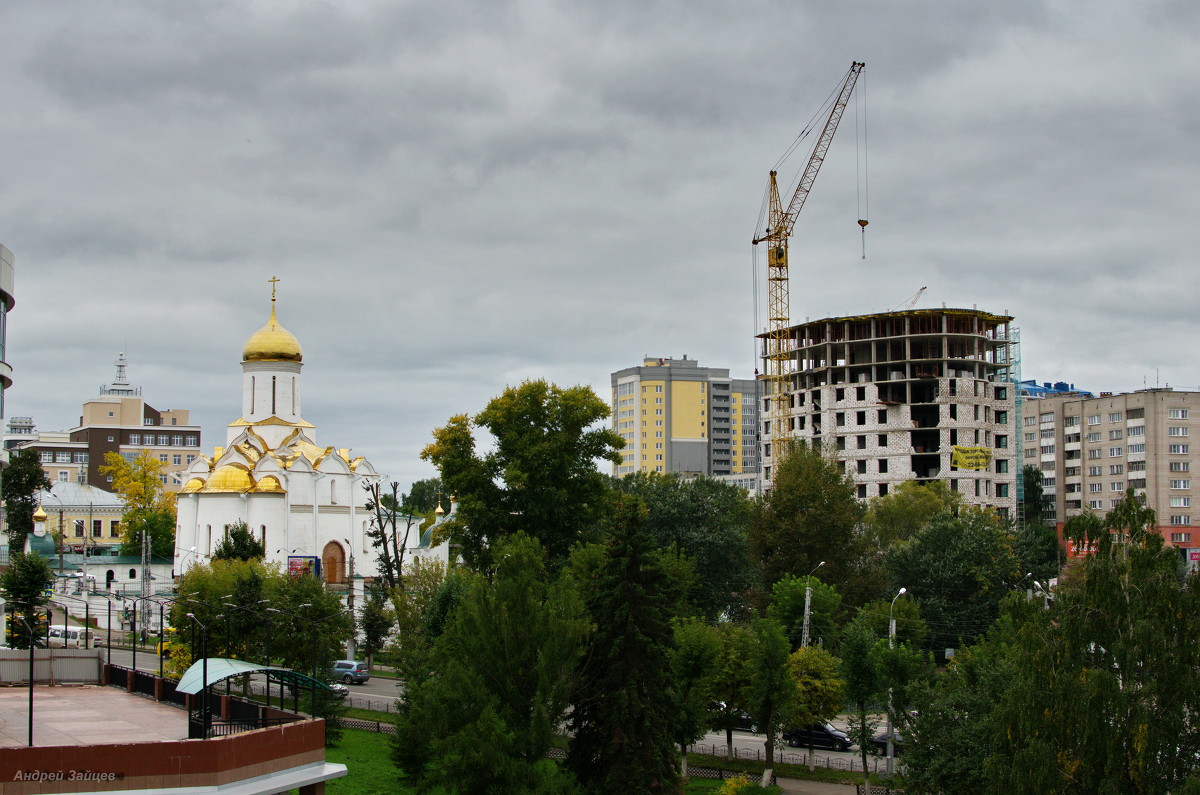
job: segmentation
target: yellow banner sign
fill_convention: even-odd
[[[990,464],[992,456],[992,449],[985,447],[966,447],[957,445],[952,448],[952,456],[951,465],[959,469],[978,470],[986,470]]]

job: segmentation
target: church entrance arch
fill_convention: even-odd
[[[329,584],[345,583],[345,568],[346,556],[342,547],[337,541],[331,541],[325,545],[321,558],[325,582]]]

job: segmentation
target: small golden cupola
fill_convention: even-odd
[[[267,324],[251,335],[246,342],[243,351],[243,361],[285,361],[302,362],[302,350],[297,338],[278,323],[275,310],[275,289],[273,283],[270,316]]]

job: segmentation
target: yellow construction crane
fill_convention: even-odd
[[[767,242],[769,330],[766,340],[767,380],[770,401],[768,441],[772,443],[772,456],[778,456],[779,444],[788,437],[785,428],[790,414],[788,400],[790,306],[789,302],[788,241],[798,216],[808,196],[859,76],[865,63],[853,62],[839,89],[835,100],[789,204],[785,211],[780,198],[776,171],[770,171],[768,224],[763,235],[754,239],[752,244]]]

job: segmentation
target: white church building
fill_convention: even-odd
[[[317,573],[329,584],[347,584],[349,576],[371,578],[378,575],[377,555],[367,535],[375,513],[367,508],[368,494],[365,487],[383,478],[363,456],[351,457],[349,449],[317,445],[317,427],[303,418],[301,402],[302,349],[296,337],[277,323],[274,290],[268,323],[249,337],[242,352],[242,415],[228,426],[226,446],[215,448],[212,457],[200,456],[182,474],[184,485],[177,498],[175,573],[182,574],[195,564],[208,561],[230,526],[241,520],[266,549],[266,562],[284,564],[293,573]],[[432,557],[446,563],[448,546],[429,547],[429,531],[422,535],[414,525],[408,540],[409,558]]]

